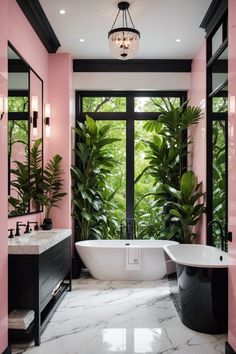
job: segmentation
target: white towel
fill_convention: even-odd
[[[135,270],[136,271],[140,271],[141,269],[141,248],[135,245],[128,245],[130,246],[126,246],[126,271],[131,271]]]
[[[34,311],[30,310],[14,310],[9,314],[8,323],[8,327],[12,329],[27,329],[34,319]]]

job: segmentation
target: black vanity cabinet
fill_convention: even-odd
[[[35,313],[35,317],[34,321],[26,331],[9,329],[9,339],[12,340],[24,339],[31,334],[35,340],[35,345],[39,345],[41,334],[54,311],[65,295],[66,291],[71,290],[71,237],[67,237],[61,241],[42,253],[38,254],[9,254],[9,313],[15,309],[33,310]]]

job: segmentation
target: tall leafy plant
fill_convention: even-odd
[[[198,123],[202,116],[200,107],[189,106],[187,101],[179,107],[175,107],[170,101],[163,100],[165,104],[165,110],[162,112],[157,121],[151,122],[147,122],[144,127],[148,130],[154,133],[152,141],[146,141],[148,149],[146,159],[148,160],[149,164],[137,178],[135,182],[137,183],[142,176],[146,174],[151,174],[155,180],[155,184],[161,182],[177,188],[179,187],[180,179],[181,175],[186,168],[185,159],[188,153],[188,146],[191,142],[190,138],[187,134],[189,127]],[[163,106],[159,107],[163,110]]]
[[[112,197],[109,200],[104,197],[107,191],[106,178],[116,162],[109,150],[109,146],[120,139],[108,137],[110,127],[110,123],[99,128],[94,120],[87,115],[85,123],[79,123],[75,130],[77,140],[75,152],[77,163],[71,167],[71,171],[73,182],[72,191],[73,189],[73,216],[76,222],[76,230],[77,240],[85,240],[93,238],[102,238],[105,226],[109,223],[106,211],[106,204],[111,203]]]
[[[188,128],[193,125],[197,124],[201,118],[201,109],[198,107],[190,106],[187,101],[180,107],[175,106],[169,101],[164,100],[165,107],[164,111],[159,117],[157,121],[147,122],[144,127],[149,131],[153,132],[153,140],[146,141],[147,149],[146,158],[149,164],[136,179],[135,184],[145,175],[151,175],[154,179],[154,189],[157,188],[157,190],[143,196],[141,200],[148,196],[153,195],[153,204],[156,209],[156,216],[163,221],[163,212],[167,213],[166,222],[172,223],[172,219],[169,215],[170,205],[164,201],[172,202],[176,201],[176,196],[171,191],[180,189],[181,177],[184,172],[187,168],[187,162],[188,146],[192,143],[188,134]],[[161,196],[158,191],[161,185],[164,185]],[[163,195],[165,199],[160,199]],[[163,110],[163,104],[160,108]],[[164,227],[169,223],[165,223]],[[139,201],[136,206],[141,202]]]

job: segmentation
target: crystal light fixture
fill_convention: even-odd
[[[133,58],[137,54],[139,47],[140,32],[135,29],[129,10],[129,3],[124,1],[118,3],[118,12],[114,22],[111,29],[108,34],[110,48],[112,56],[118,59],[125,60]],[[121,11],[122,13],[120,17],[122,21],[122,27],[114,28]],[[131,25],[128,25],[128,19]]]

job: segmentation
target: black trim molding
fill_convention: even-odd
[[[23,60],[13,59],[8,59],[8,72],[19,72],[17,73],[24,72],[29,72],[29,68],[28,64],[26,64]]]
[[[227,9],[228,7],[228,0],[213,0],[204,17],[200,25],[200,28],[203,28],[206,32],[207,34],[211,32],[216,25],[219,20]]]
[[[236,354],[236,353],[233,349],[228,342],[225,342],[225,354]]]
[[[16,0],[21,9],[30,23],[43,44],[49,53],[55,53],[58,49],[60,47],[60,43],[41,5],[39,0]]]
[[[8,346],[4,351],[2,354],[11,354],[12,352],[12,350],[10,346]]]
[[[137,59],[125,61],[112,59],[73,59],[73,71],[76,72],[191,72],[191,67],[192,59],[181,59],[177,60],[167,59]]]

